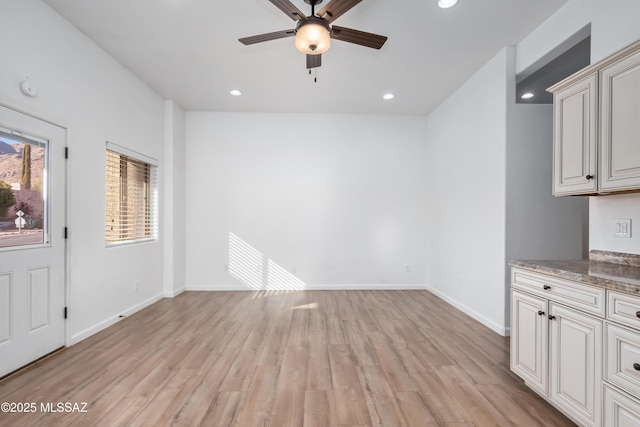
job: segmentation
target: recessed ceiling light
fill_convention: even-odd
[[[528,92],[521,95],[522,100],[523,99],[529,99],[534,97],[534,94],[532,92]]]
[[[235,89],[230,91],[230,94],[234,96],[240,96],[242,94],[239,90],[235,90]]]
[[[384,95],[383,94],[383,99],[388,100],[390,100],[394,98],[394,95],[392,93],[388,93]]]
[[[452,7],[456,4],[458,0],[439,0],[438,3],[438,5],[439,7],[444,9]]]

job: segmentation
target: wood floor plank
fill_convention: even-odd
[[[370,417],[374,426],[387,427],[394,427],[407,426],[406,422],[395,398],[394,393],[386,378],[383,371],[377,366],[363,366],[358,369],[361,376],[361,381],[365,388],[368,392],[365,396],[369,410]]]
[[[256,363],[262,350],[262,344],[265,337],[261,334],[250,331],[248,336],[243,345],[237,353],[237,356],[231,365],[223,381],[220,385],[219,391],[242,391],[247,389],[254,371],[256,367]],[[224,370],[224,366],[220,366],[220,370]]]
[[[243,394],[243,392],[221,392],[216,395],[204,416],[201,423],[202,425],[219,426],[232,426],[234,423],[238,413],[239,407]]]
[[[311,391],[324,390],[331,390],[332,386],[332,377],[331,366],[329,358],[327,343],[327,337],[323,334],[313,334],[308,336],[308,354],[307,371],[306,386],[305,390]]]
[[[507,427],[511,427],[514,425],[502,415],[480,392],[469,380],[462,372],[460,368],[456,366],[447,366],[439,368],[437,373],[441,378],[447,388],[464,409],[474,424]]]
[[[395,391],[417,391],[417,387],[400,358],[398,354],[399,349],[394,348],[390,341],[380,332],[372,332],[368,334],[368,338],[375,352],[380,367],[385,374],[387,379]]]
[[[251,385],[248,391],[244,393],[235,423],[236,427],[268,426],[270,421],[273,404],[276,391],[276,386],[278,377],[279,367],[267,365],[258,365],[254,374]]]
[[[0,402],[87,402],[87,413],[0,414],[0,427],[33,426],[137,426],[330,427],[366,426],[471,427],[513,425],[564,427],[575,425],[529,389],[509,369],[509,341],[426,291],[364,291],[185,292],[175,298],[161,300],[79,343],[56,354],[15,375],[0,381]]]
[[[269,425],[278,426],[302,426],[304,422],[305,392],[288,388],[277,390]]]
[[[314,391],[306,391],[305,394],[304,417],[303,427],[338,427],[337,416],[335,405],[335,400],[334,393],[330,391],[325,391],[318,390]]]
[[[359,377],[356,362],[352,359],[351,351],[348,345],[329,345],[329,353],[332,372],[333,387],[336,403],[336,411],[339,424],[371,424],[371,418],[370,418],[364,393]]]
[[[408,426],[436,427],[439,425],[420,394],[415,392],[397,392],[395,395],[400,409],[406,421]]]
[[[370,342],[364,330],[359,322],[354,320],[344,320],[343,323],[348,343],[352,351],[353,356],[359,366],[374,366],[379,364],[376,355]]]
[[[286,347],[283,362],[279,373],[277,391],[286,390],[304,391],[306,386],[307,370],[307,348],[304,346]]]

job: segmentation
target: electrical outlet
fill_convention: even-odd
[[[405,271],[406,273],[410,273],[411,271],[411,265],[407,264],[406,266],[405,264]]]
[[[631,219],[627,218],[615,218],[614,221],[614,234],[613,232],[614,237],[627,238],[631,238]]]
[[[134,283],[133,290],[135,291],[139,291],[139,281],[138,280],[134,281]]]

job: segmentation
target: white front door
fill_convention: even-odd
[[[0,377],[5,375],[65,345],[65,186],[65,158],[66,130],[60,127],[0,105]]]

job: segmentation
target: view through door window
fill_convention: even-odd
[[[41,142],[25,138],[0,131],[0,248],[13,247],[45,243],[45,236],[46,210],[44,192],[45,186],[46,142]]]

